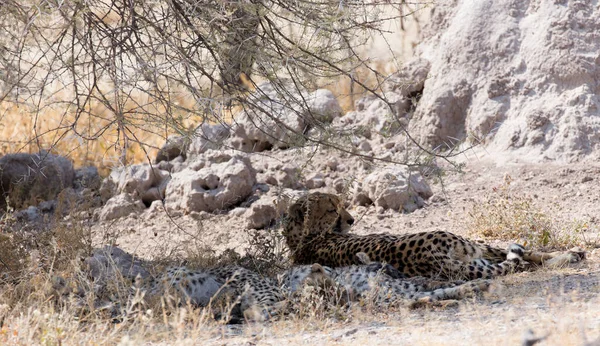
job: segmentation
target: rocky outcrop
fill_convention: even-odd
[[[411,123],[411,132],[430,147],[442,146],[467,138],[472,142],[483,143],[496,159],[516,159],[524,161],[556,160],[567,161],[585,157],[600,157],[600,53],[600,8],[592,1],[559,1],[543,0],[534,2],[462,1],[446,2],[437,5],[430,23],[424,31],[424,39],[418,48],[418,56],[431,62],[428,77],[424,84],[423,94]]]
[[[195,157],[204,153],[208,150],[215,150],[221,148],[224,141],[230,136],[230,131],[228,126],[220,124],[210,124],[204,123],[197,128],[187,150],[187,156],[191,158]]]
[[[144,210],[145,206],[140,199],[135,198],[133,195],[126,193],[122,193],[117,195],[110,198],[103,207],[99,210],[98,215],[99,220],[104,221],[121,218],[129,215],[133,213],[138,213]]]
[[[184,136],[170,136],[165,143],[159,150],[154,161],[155,164],[165,161],[170,161],[176,158],[181,156],[185,160],[187,152],[187,148],[189,144],[187,138]]]
[[[276,204],[274,202],[272,197],[268,196],[264,196],[250,205],[246,212],[244,216],[247,220],[247,229],[262,229],[267,227],[275,220],[278,215]]]
[[[181,157],[181,161],[185,161],[189,156],[192,159],[211,149],[218,149],[222,148],[224,140],[229,137],[230,133],[228,126],[220,124],[214,124],[204,123],[197,127],[193,134],[189,136],[170,136],[158,152],[154,163],[168,162]],[[170,166],[168,170],[172,170]]]
[[[415,59],[407,64],[399,71],[388,77],[382,87],[383,91],[380,97],[373,95],[364,96],[355,102],[354,109],[343,116],[334,120],[332,125],[346,132],[353,132],[355,135],[370,139],[377,135],[388,136],[398,133],[400,129],[408,125],[408,114],[414,110],[423,90],[424,84],[427,78],[430,66],[428,61],[424,59]],[[357,139],[353,143],[363,151],[371,151],[364,148],[364,141]]]
[[[286,148],[294,146],[303,141],[303,134],[312,127],[324,123],[328,123],[342,114],[342,109],[331,91],[322,89],[309,93],[303,90],[297,92],[292,86],[287,90],[277,90],[273,84],[267,82],[259,85],[256,91],[250,95],[248,104],[245,108],[234,120],[232,137],[228,140],[228,144],[233,148],[247,152],[258,152],[274,148]]]
[[[102,183],[102,179],[100,176],[97,168],[93,166],[87,166],[75,170],[74,174],[74,178],[73,187],[77,190],[88,189],[95,190],[99,190]]]
[[[159,167],[148,164],[138,164],[114,169],[107,178],[103,181],[100,192],[104,199],[107,200],[113,196],[119,194],[126,194],[131,195],[133,199],[139,200],[148,206],[155,200],[160,200],[164,198],[166,186],[170,178],[169,172],[160,169]]]
[[[198,211],[212,212],[216,210],[224,210],[246,199],[252,192],[252,188],[256,181],[256,173],[248,158],[240,154],[229,155],[218,152],[212,152],[213,156],[207,155],[197,162],[192,163],[185,169],[173,175],[166,188],[166,196],[165,203],[168,208],[181,210],[185,212]]]
[[[392,209],[398,211],[411,212],[424,206],[424,200],[432,196],[432,191],[419,172],[411,172],[409,168],[398,166],[392,166],[367,175],[359,185],[354,194],[354,201],[359,205],[364,205],[372,203],[379,207],[386,209]]]
[[[72,187],[75,174],[71,161],[65,157],[44,152],[36,154],[16,153],[18,154],[8,154],[0,158],[0,208],[5,208],[6,197],[8,197],[12,207],[18,207],[25,206],[39,200],[53,200],[63,189]]]
[[[130,254],[117,247],[107,245],[102,248],[94,249],[92,255],[88,257],[84,260],[84,265],[96,285],[105,285],[111,280],[115,280],[116,278],[123,277],[134,281],[138,276],[142,279],[150,278],[150,273],[144,267],[142,262]]]

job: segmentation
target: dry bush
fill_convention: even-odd
[[[318,282],[308,282],[292,295],[288,302],[288,312],[293,319],[300,320],[304,323],[312,321],[345,321],[351,318],[348,302],[349,296],[345,289],[332,281],[321,280]]]
[[[310,108],[304,93],[319,88],[330,88],[339,98],[344,110],[352,110],[354,101],[367,93],[392,105],[380,89],[388,75],[399,67],[398,49],[404,39],[385,29],[398,21],[402,29],[405,17],[430,6],[427,2],[350,2],[341,7],[339,1],[157,1],[150,4],[141,0],[73,1],[50,2],[35,0],[9,1],[0,10],[0,25],[6,34],[0,38],[0,65],[6,72],[0,79],[0,137],[11,139],[0,143],[0,153],[47,150],[68,154],[79,165],[95,164],[104,175],[112,166],[148,161],[169,135],[193,137],[195,127],[203,122],[229,124],[234,114],[241,109],[260,111],[304,144],[326,146],[351,154],[354,146],[319,133],[328,131],[325,124],[310,124],[320,130],[311,132],[294,130],[281,122],[277,115],[264,111],[263,96],[256,98],[246,97],[261,82],[268,81],[280,92],[275,103],[303,117]],[[422,150],[436,157],[447,155],[417,146]],[[257,124],[261,121],[257,114],[249,115]],[[407,141],[413,142],[412,136],[405,133]],[[403,162],[413,164],[412,159]]]
[[[521,194],[511,187],[512,178],[507,174],[499,187],[492,188],[492,192],[488,194],[482,202],[475,203],[468,215],[467,225],[469,234],[486,238],[508,241],[516,241],[523,242],[525,246],[549,249],[561,249],[585,245],[584,233],[588,227],[587,223],[576,220],[561,228],[562,222],[536,206],[531,196]]]
[[[16,269],[5,274],[0,282],[0,344],[11,343],[35,344],[90,343],[96,338],[105,339],[104,343],[113,344],[124,336],[130,333],[150,339],[162,336],[155,330],[162,329],[168,334],[175,333],[176,325],[207,326],[212,322],[212,312],[207,309],[196,309],[186,304],[182,296],[168,289],[163,295],[146,299],[141,291],[134,291],[132,282],[121,275],[118,270],[101,285],[91,280],[81,261],[89,252],[88,235],[76,228],[60,227],[50,232],[41,233],[33,240],[31,236],[25,241],[17,235],[0,237],[3,247],[2,257],[10,264],[15,263]],[[115,322],[121,323],[117,330],[110,331]],[[145,325],[154,327],[146,330]]]
[[[72,123],[76,116],[75,112],[66,108],[55,107],[46,109],[42,117],[23,106],[19,107],[0,101],[0,137],[11,140],[0,140],[0,154],[19,152],[36,153],[41,148],[51,148],[53,153],[67,154],[76,167],[91,165],[98,167],[102,176],[107,175],[114,166],[118,165],[121,148],[118,147],[119,135],[117,130],[109,127],[98,140],[90,141],[73,134],[64,135],[65,124]],[[131,138],[136,138],[127,146],[127,159],[130,164],[149,162],[170,135],[179,135],[191,132],[196,124],[202,120],[197,116],[183,112],[174,116],[179,119],[179,132],[164,123],[150,122],[143,124],[132,124],[128,129]],[[337,97],[343,110],[347,112],[354,109],[354,101],[370,93],[364,86],[374,90],[378,90],[384,76],[390,73],[389,66],[379,63],[372,68],[360,67],[354,72],[352,79],[344,76],[324,81],[320,87],[330,89]],[[86,118],[85,134],[91,136],[109,125],[110,111],[99,105],[95,107],[96,117]],[[218,117],[225,123],[231,123],[231,119],[243,109],[239,105],[228,109],[221,109]],[[192,109],[193,95],[182,90],[177,103],[185,109]],[[132,96],[132,104],[140,104],[145,101]],[[253,84],[247,89],[254,89]]]
[[[250,234],[250,238],[246,253],[241,264],[264,275],[268,275],[273,276],[287,268],[291,265],[289,258],[289,250],[285,242],[285,238],[277,227],[265,230],[249,230]]]
[[[0,249],[2,249],[0,256],[0,273],[4,282],[15,274],[20,272],[27,264],[27,250],[16,241],[14,235],[8,234],[0,233]]]

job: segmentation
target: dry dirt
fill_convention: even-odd
[[[461,302],[458,307],[445,310],[367,312],[357,311],[346,321],[286,321],[207,330],[203,344],[228,345],[329,344],[412,345],[519,344],[529,328],[538,336],[549,336],[541,345],[581,345],[600,336],[600,251],[590,245],[587,260],[570,268],[520,273],[496,280],[491,292],[480,298]],[[442,183],[432,183],[434,195],[426,207],[410,214],[403,214],[388,210],[381,214],[373,207],[350,208],[357,220],[352,231],[362,234],[384,232],[396,234],[443,229],[465,235],[469,210],[495,188],[502,184],[506,175],[512,176],[511,186],[522,194],[532,196],[536,205],[553,217],[559,225],[566,225],[575,220],[588,222],[584,238],[594,244],[600,230],[597,217],[600,211],[600,165],[582,163],[565,165],[551,163],[539,164],[509,163],[495,164],[496,160],[471,153],[461,159],[467,164],[461,173],[448,171]],[[244,218],[229,214],[217,215],[198,213],[187,215],[174,215],[173,222],[163,213],[145,213],[93,227],[108,239],[113,239],[126,250],[148,258],[157,258],[173,250],[189,250],[207,245],[220,250],[231,247],[243,253],[249,238]],[[169,239],[178,244],[186,243],[187,249],[170,247]],[[507,246],[502,242],[495,242],[499,246]]]

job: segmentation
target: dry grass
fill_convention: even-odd
[[[42,344],[46,345],[97,344],[162,344],[193,345],[251,344],[264,345],[272,344],[353,345],[453,345],[476,344],[498,345],[521,344],[523,332],[530,328],[539,336],[550,334],[545,345],[583,345],[584,332],[588,340],[598,337],[598,298],[586,301],[569,294],[552,297],[543,293],[539,296],[531,297],[527,300],[511,298],[505,303],[491,306],[480,302],[465,302],[458,308],[445,311],[431,310],[410,313],[403,311],[381,313],[360,309],[335,318],[321,315],[318,310],[307,310],[306,316],[263,324],[252,324],[239,328],[222,326],[205,318],[201,311],[179,308],[161,316],[150,313],[141,313],[127,322],[115,323],[100,316],[81,318],[68,308],[55,308],[48,303],[37,305],[22,306],[16,311],[0,304],[0,320],[4,321],[0,331],[0,344]]]
[[[94,116],[81,115],[77,122],[77,131],[81,136],[70,130],[75,118],[73,110],[64,104],[70,103],[58,98],[63,94],[58,93],[48,104],[39,105],[39,112],[22,105],[18,106],[9,102],[0,102],[0,156],[7,153],[23,152],[36,153],[42,149],[68,156],[77,167],[92,165],[97,166],[104,177],[113,167],[118,166],[123,144],[123,136],[117,130],[117,126],[109,124],[116,118],[111,111],[101,104],[91,105],[89,111]],[[150,104],[148,99],[137,99],[133,94],[129,107],[123,110],[128,113],[127,135],[129,139],[126,157],[129,164],[146,162],[155,157],[157,151],[170,135],[191,133],[195,126],[203,121],[198,114],[182,110],[195,108],[192,96],[182,90],[173,101],[179,110],[170,116],[157,116],[157,114],[166,114],[166,110],[156,109],[152,111],[154,115],[141,113],[137,114],[135,109],[141,104],[149,108],[160,106]],[[365,89],[347,77],[339,77],[321,83],[320,87],[329,89],[337,96],[344,112],[354,109],[354,102],[367,93]],[[379,92],[383,76],[393,72],[390,64],[377,63],[371,68],[358,68],[354,75],[354,79]],[[216,116],[228,122],[242,110],[240,106],[229,109],[223,109]],[[86,140],[82,136],[93,138],[97,134],[101,134],[93,140]]]
[[[50,232],[31,235],[27,245],[21,237],[1,235],[0,241],[3,249],[1,261],[10,264],[11,268],[3,267],[0,283],[0,344],[42,344],[47,345],[140,343],[147,342],[191,343],[206,342],[222,337],[227,330],[219,321],[213,319],[213,313],[218,312],[228,321],[234,302],[219,300],[213,302],[206,308],[194,308],[182,302],[182,297],[173,292],[167,291],[162,296],[143,299],[139,292],[132,294],[132,283],[116,273],[99,292],[96,284],[89,279],[80,259],[89,253],[88,235],[80,229],[76,228],[58,228]],[[296,302],[289,308],[290,318],[300,324],[305,323],[325,325],[339,321],[344,310],[313,290],[306,290],[298,295]],[[237,262],[234,256],[226,255],[219,257],[192,258],[192,265],[219,265]],[[121,302],[116,306],[110,305],[109,301]],[[153,270],[160,270],[164,265],[159,265]]]
[[[565,223],[535,205],[533,197],[521,194],[511,186],[512,178],[507,174],[499,187],[493,188],[492,192],[486,196],[482,202],[474,204],[468,215],[467,225],[469,234],[489,239],[523,242],[525,246],[547,249],[563,249],[578,246],[588,245],[584,235],[589,226],[587,222],[578,220]]]
[[[25,106],[18,106],[4,101],[0,106],[0,154],[19,152],[37,153],[42,149],[67,156],[74,161],[76,166],[96,165],[104,175],[118,164],[123,139],[117,131],[116,126],[109,126],[109,120],[116,118],[104,107],[98,104],[92,111],[95,116],[81,116],[77,123],[77,131],[84,136],[92,137],[100,132],[99,138],[92,140],[87,140],[71,131],[71,126],[74,122],[75,116],[69,109],[58,106],[50,107],[42,107],[43,111],[37,113]],[[143,123],[133,122],[127,125],[129,141],[127,152],[128,163],[148,162],[148,157],[154,157],[156,152],[164,143],[166,138],[174,133],[172,127],[155,120]],[[188,114],[182,116],[182,126],[189,126],[199,120]],[[143,119],[151,119],[142,115]]]
[[[398,70],[395,65],[381,61],[377,61],[368,66],[362,66],[358,68],[352,73],[353,79],[346,77],[341,77],[328,81],[321,86],[330,90],[336,97],[342,108],[345,113],[354,110],[355,102],[370,93],[362,84],[372,90],[378,92],[382,91],[381,87],[386,77]]]
[[[212,318],[212,309],[196,309],[179,303],[178,297],[172,293],[147,302],[130,295],[131,283],[117,275],[103,291],[97,292],[81,266],[81,259],[90,252],[89,231],[75,223],[67,226],[57,226],[47,233],[31,234],[0,234],[1,258],[12,266],[10,271],[2,269],[0,283],[0,344],[33,344],[56,345],[87,344],[131,344],[152,343],[185,345],[194,344],[252,343],[257,344],[341,344],[345,345],[378,344],[414,344],[425,345],[454,344],[518,344],[526,328],[532,328],[540,335],[552,330],[548,344],[570,344],[582,342],[581,329],[591,338],[598,336],[592,327],[598,320],[598,286],[589,285],[563,293],[563,288],[552,288],[548,281],[561,275],[576,275],[578,271],[542,271],[538,274],[524,273],[500,281],[505,283],[481,300],[465,300],[456,308],[448,310],[430,309],[411,311],[401,308],[382,309],[366,301],[349,309],[339,306],[340,296],[308,286],[289,306],[291,313],[284,319],[262,324],[251,324],[238,328],[224,326]],[[191,266],[238,263],[245,260],[233,252],[216,257],[204,249],[199,249],[187,258]],[[98,298],[113,297],[123,302],[118,308],[119,316],[94,304]],[[257,248],[252,252],[259,258],[273,252],[259,246],[271,246],[278,238],[272,235],[272,241],[262,242],[259,235],[256,239]],[[163,264],[179,262],[181,258],[165,258]],[[559,310],[567,319],[555,319]],[[226,312],[227,304],[219,306]],[[578,292],[584,292],[586,296],[580,297]]]

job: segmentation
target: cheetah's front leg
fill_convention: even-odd
[[[576,247],[572,249],[565,252],[564,251],[560,251],[548,253],[532,251],[526,251],[523,258],[527,262],[546,267],[553,268],[560,268],[572,263],[576,263],[582,261],[585,257],[586,253],[583,249]]]

